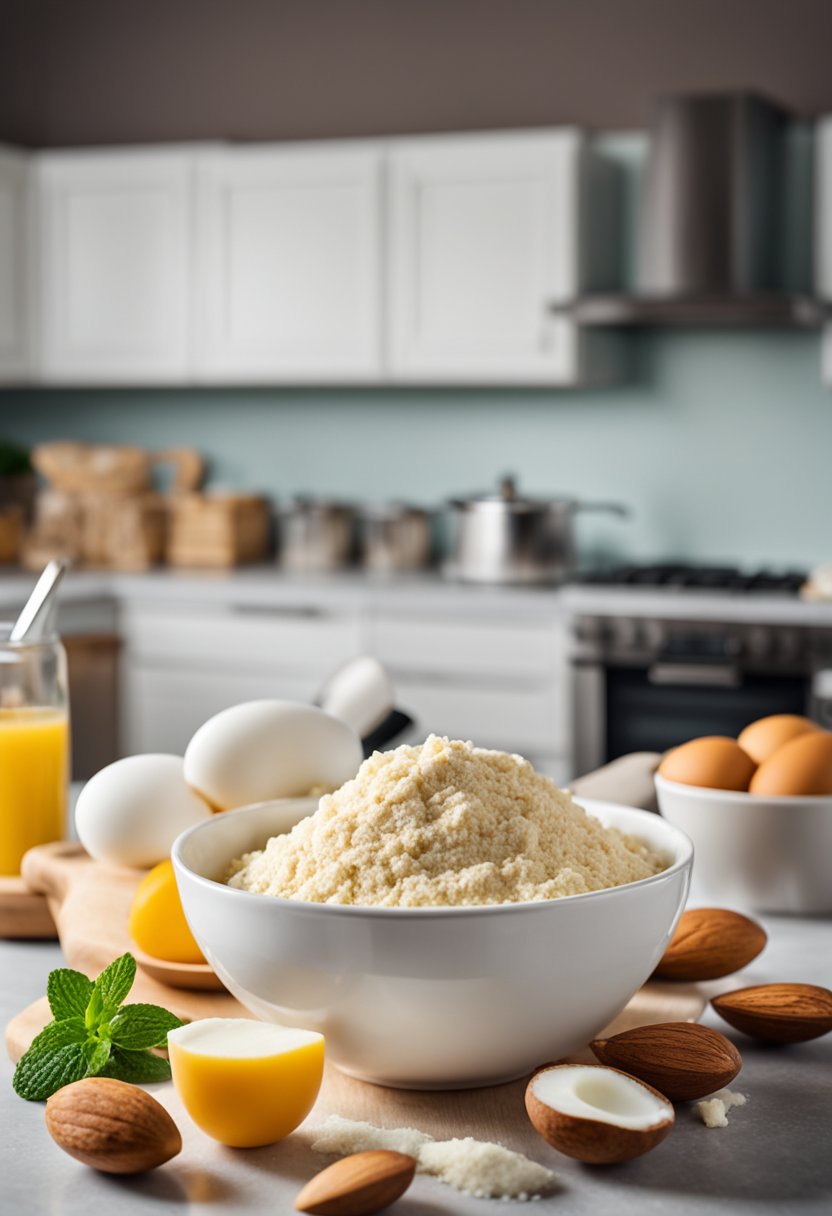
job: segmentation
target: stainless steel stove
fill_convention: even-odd
[[[572,657],[574,708],[573,772],[583,773],[630,751],[662,751],[696,736],[714,734],[736,736],[745,725],[759,717],[782,712],[807,714],[832,727],[832,628],[795,624],[777,624],[738,620],[734,598],[760,594],[794,598],[806,577],[800,570],[743,572],[733,567],[701,567],[669,564],[632,566],[586,576],[580,581],[599,587],[682,590],[691,603],[680,616],[677,600],[673,616],[627,614],[619,596],[614,610],[577,616],[573,622]],[[696,619],[696,596],[704,591],[726,593],[735,605],[729,619]]]

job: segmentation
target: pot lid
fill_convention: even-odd
[[[551,508],[572,509],[575,505],[575,500],[566,498],[544,498],[522,497],[518,494],[516,476],[506,475],[499,480],[497,490],[451,500],[451,505],[457,509],[492,508],[517,513],[529,513]]]

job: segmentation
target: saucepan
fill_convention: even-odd
[[[486,583],[551,583],[564,581],[575,571],[574,517],[578,511],[603,511],[625,518],[629,513],[628,508],[618,503],[584,502],[569,498],[532,498],[519,496],[514,477],[504,477],[497,492],[452,500],[449,505],[453,514],[454,530],[452,555],[445,567],[446,574],[464,581]]]

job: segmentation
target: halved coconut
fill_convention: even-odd
[[[652,1087],[617,1069],[597,1065],[566,1064],[545,1067],[533,1076],[526,1089],[525,1104],[532,1125],[550,1145],[566,1155],[586,1163],[607,1164],[625,1161],[648,1152],[664,1139],[673,1126],[675,1115],[671,1102]]]

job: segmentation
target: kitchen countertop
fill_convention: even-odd
[[[192,572],[164,569],[136,574],[102,571],[69,572],[61,590],[64,604],[102,600],[247,606],[269,608],[314,606],[343,610],[383,609],[398,613],[463,612],[484,616],[523,615],[539,618],[582,615],[624,615],[832,627],[832,603],[807,602],[790,595],[602,586],[574,583],[558,587],[481,586],[457,583],[443,578],[437,571],[384,577],[355,570],[319,575],[290,574],[270,564],[219,572]],[[0,612],[21,605],[35,581],[34,574],[13,570],[0,572]]]
[[[828,1138],[832,1113],[832,1036],[789,1048],[769,1048],[742,1038],[708,1011],[703,1021],[728,1032],[744,1052],[744,1070],[732,1087],[748,1096],[748,1104],[731,1112],[727,1129],[706,1130],[691,1106],[679,1108],[676,1130],[656,1151],[625,1166],[589,1168],[561,1156],[541,1141],[538,1159],[556,1172],[560,1188],[537,1205],[537,1211],[568,1212],[570,1216],[735,1216],[826,1216],[832,1204],[832,1155]],[[179,1107],[171,1085],[153,1087],[171,1108],[183,1132],[184,1152],[152,1175],[120,1179],[97,1174],[59,1152],[43,1128],[43,1104],[22,1102],[10,1087],[11,1065],[5,1058],[0,1065],[0,1134],[4,1164],[0,1212],[24,1216],[99,1216],[225,1212],[271,1215],[293,1212],[293,1200],[303,1182],[326,1162],[308,1149],[304,1128],[277,1146],[256,1150],[228,1150],[214,1144],[193,1127]],[[771,937],[767,950],[743,973],[740,984],[788,979],[832,986],[832,920],[773,917],[763,919]],[[57,944],[1,941],[0,946],[0,1009],[4,1023],[25,1004],[43,994],[49,969],[63,964]],[[488,1212],[529,1209],[461,1195],[430,1178],[419,1177],[394,1210],[398,1216],[487,1216]]]

